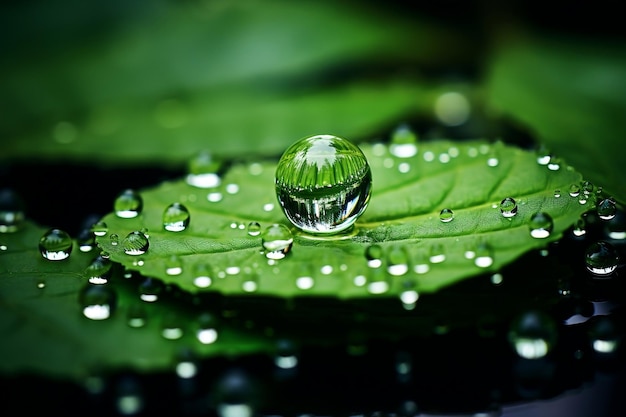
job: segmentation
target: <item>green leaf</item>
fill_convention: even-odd
[[[220,356],[233,356],[270,351],[274,348],[270,339],[257,337],[251,330],[244,333],[226,322],[218,313],[217,340],[213,343],[201,343],[195,334],[200,327],[199,314],[213,311],[200,308],[193,310],[185,307],[181,301],[176,302],[172,290],[163,289],[162,300],[150,304],[139,299],[138,284],[144,280],[137,277],[125,278],[123,270],[114,265],[114,271],[107,284],[97,286],[89,283],[85,270],[95,256],[95,251],[84,253],[79,251],[76,242],[70,257],[61,261],[50,261],[43,259],[36,244],[46,230],[27,222],[17,233],[0,235],[0,325],[4,340],[0,345],[0,373],[6,375],[34,374],[67,379],[80,379],[95,373],[127,369],[138,371],[170,370],[188,354],[192,357],[205,358]],[[110,318],[102,320],[91,320],[82,315],[82,306],[79,301],[81,292],[87,285],[109,289],[115,293],[117,301]],[[184,335],[174,340],[163,337],[164,326],[179,325]],[[129,316],[137,311],[145,320],[145,325],[135,329],[129,325]]]
[[[315,239],[292,230],[295,236],[292,251],[281,261],[268,260],[261,252],[261,237],[247,234],[246,227],[251,222],[258,222],[264,228],[274,223],[289,224],[276,201],[274,186],[275,163],[271,162],[238,163],[226,172],[217,188],[207,190],[191,187],[183,179],[140,191],[144,205],[140,216],[123,220],[112,213],[104,217],[110,235],[98,238],[99,245],[111,254],[112,259],[146,276],[155,277],[191,292],[216,292],[235,295],[263,295],[287,297],[318,296],[357,299],[368,297],[399,297],[407,288],[422,293],[435,292],[456,282],[490,271],[497,271],[526,252],[555,240],[585,212],[594,207],[595,193],[585,201],[568,195],[569,186],[582,183],[582,176],[563,162],[556,171],[538,163],[536,154],[498,142],[491,144],[484,141],[455,142],[442,140],[420,143],[418,155],[402,159],[391,154],[386,144],[362,145],[372,170],[373,190],[369,206],[357,223],[353,233],[341,238]],[[163,230],[162,217],[165,208],[176,201],[188,207],[191,216],[188,228],[180,233]],[[142,229],[149,237],[149,250],[142,256],[125,255],[122,243],[112,245],[111,235],[118,235],[120,243],[129,233]],[[529,224],[532,214],[545,211],[555,221],[551,236],[544,239],[531,238]],[[379,245],[383,252],[381,268],[368,267],[365,252],[372,245]],[[508,196],[514,198],[518,206],[517,215],[508,219],[501,215],[499,203]],[[198,266],[211,276],[211,285],[194,285]],[[454,219],[446,224],[439,219],[440,210],[453,209]],[[408,271],[399,274],[393,267],[388,273],[387,266],[406,261]],[[182,273],[173,275],[166,272],[172,262],[182,267]],[[301,277],[311,277],[313,285],[302,287]],[[438,264],[437,258],[440,250],[446,260]],[[477,256],[471,257],[466,252],[476,250]],[[555,190],[561,190],[561,197],[555,197]]]
[[[626,129],[626,51],[623,40],[607,41],[599,44],[588,38],[545,39],[523,38],[503,44],[490,63],[487,80],[487,100],[490,106],[529,129],[554,156],[565,159],[594,183],[601,185],[618,200],[626,201],[625,169],[626,149],[623,145],[623,133]]]

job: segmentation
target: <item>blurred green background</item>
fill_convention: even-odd
[[[626,50],[620,26],[620,2],[605,1],[579,5],[556,1],[550,8],[539,3],[516,1],[498,5],[486,2],[267,1],[147,0],[125,1],[31,0],[3,3],[0,10],[0,162],[7,177],[15,167],[39,161],[93,168],[155,167],[179,169],[198,150],[207,149],[226,158],[277,156],[293,141],[310,134],[335,133],[357,142],[387,138],[391,130],[400,123],[410,123],[422,137],[483,137],[513,141],[513,131],[545,144],[554,155],[562,158],[623,202],[626,198],[623,134],[626,129]],[[437,98],[447,91],[461,92],[471,104],[470,119],[452,127],[437,118],[434,110]]]

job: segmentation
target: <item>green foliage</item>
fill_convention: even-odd
[[[293,248],[284,260],[270,261],[262,254],[261,236],[249,236],[246,229],[250,222],[259,222],[263,229],[274,223],[289,225],[276,201],[274,186],[275,163],[269,162],[238,163],[224,174],[221,185],[213,189],[193,188],[182,179],[140,191],[144,205],[141,215],[132,219],[119,218],[113,212],[103,218],[109,229],[108,235],[98,238],[99,245],[110,254],[112,259],[146,276],[155,277],[191,292],[215,291],[231,295],[263,295],[287,297],[308,296],[330,296],[342,299],[367,297],[377,292],[375,281],[386,282],[389,288],[381,297],[398,297],[408,286],[422,293],[433,292],[466,278],[488,271],[495,271],[533,248],[539,248],[556,239],[586,211],[594,207],[595,193],[583,204],[566,193],[572,184],[580,184],[583,177],[563,162],[557,171],[537,163],[537,154],[501,143],[434,141],[420,143],[418,155],[408,158],[395,157],[384,144],[362,146],[371,166],[374,186],[369,207],[358,221],[352,234],[338,239],[312,238],[292,228],[295,237]],[[190,211],[189,227],[181,232],[170,232],[163,229],[163,211],[173,202],[180,202]],[[554,219],[554,229],[549,238],[541,239],[531,237],[529,224],[532,214],[545,211]],[[122,241],[129,233],[142,230],[149,236],[150,248],[143,256],[126,255]],[[378,245],[382,250],[381,268],[368,268],[365,252],[370,245]],[[512,218],[503,218],[498,204],[507,197],[515,198],[519,212]],[[211,286],[194,285],[198,266],[211,277]],[[454,219],[446,224],[439,219],[439,212],[446,208],[454,211]],[[299,277],[311,277],[314,283],[311,288],[298,288]],[[395,264],[406,264],[408,270],[399,274],[386,271]],[[173,262],[182,267],[182,273],[167,274],[168,265]],[[443,250],[446,258],[441,264],[428,260]],[[480,256],[492,257],[483,268],[476,265]],[[119,235],[120,244],[112,245],[111,234]],[[356,276],[364,276],[366,281],[359,285],[354,284]],[[467,257],[466,250],[477,251],[476,257]],[[554,190],[561,190],[562,196],[555,199]]]

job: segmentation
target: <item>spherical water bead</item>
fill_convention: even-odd
[[[96,245],[95,241],[95,237],[93,233],[92,233],[90,229],[82,229],[79,233],[76,239],[81,252],[90,252]]]
[[[475,265],[481,268],[487,268],[493,265],[494,260],[493,255],[493,250],[489,244],[485,242],[480,242],[477,246],[475,252],[475,256],[474,261]]]
[[[439,217],[440,221],[444,223],[447,223],[452,221],[454,217],[454,214],[452,210],[447,208],[445,208],[441,210]]]
[[[540,311],[531,310],[523,313],[516,317],[511,323],[508,336],[509,341],[518,355],[523,358],[528,359],[539,359],[546,356],[552,349],[556,343],[557,337],[557,327],[555,321],[548,315]]]
[[[93,284],[103,284],[107,283],[111,274],[112,263],[111,263],[110,259],[99,255],[87,266],[85,272],[88,277],[89,282]]]
[[[409,268],[408,263],[408,255],[406,249],[402,246],[394,246],[387,252],[387,270],[389,274],[395,276],[399,276],[403,275],[407,273]]]
[[[138,193],[131,189],[127,189],[117,196],[114,202],[114,211],[117,216],[121,218],[134,218],[138,216],[141,212],[143,207],[143,199]]]
[[[181,203],[176,202],[169,205],[165,210],[163,214],[163,226],[165,230],[173,232],[177,232],[184,231],[188,227],[190,220],[190,214],[187,208]]]
[[[262,245],[265,251],[265,256],[269,259],[277,260],[279,259],[283,259],[291,249],[293,242],[293,237],[291,231],[285,226],[281,224],[273,224],[265,229],[262,234]]]
[[[213,281],[214,273],[212,268],[209,264],[203,263],[196,263],[193,267],[194,281],[194,285],[199,288],[206,288],[212,285]]]
[[[218,173],[221,168],[222,162],[214,157],[209,151],[200,151],[196,156],[189,161],[187,167],[188,173],[186,179],[187,184],[199,188],[213,188],[219,186],[221,181]]]
[[[549,237],[553,229],[553,221],[550,215],[544,212],[537,212],[531,216],[529,225],[530,233],[533,238],[545,238]]]
[[[509,197],[508,197],[504,199],[503,199],[500,204],[500,209],[502,216],[506,218],[510,218],[516,215],[518,210],[518,207],[516,202],[513,198]]]
[[[572,197],[577,197],[580,193],[580,186],[577,184],[571,184],[570,188],[569,189],[569,195]]]
[[[104,320],[109,318],[113,312],[116,306],[117,297],[115,292],[107,286],[96,285],[88,284],[81,292],[79,296],[79,301],[82,307],[82,312],[84,316],[92,320]]]
[[[69,257],[73,246],[72,238],[65,231],[58,229],[50,229],[40,238],[39,247],[40,252],[44,258],[53,261],[63,260]]]
[[[605,198],[597,204],[597,213],[600,219],[605,220],[610,220],[614,218],[617,212],[616,202],[609,198]]]
[[[277,197],[283,211],[289,220],[297,227],[306,232],[317,234],[331,234],[338,233],[350,228],[367,207],[370,197],[372,180],[370,168],[366,158],[359,148],[347,140],[337,136],[327,135],[316,135],[301,139],[288,148],[282,156],[277,166],[275,182]]]
[[[21,198],[11,189],[0,190],[0,233],[12,233],[18,230],[25,218],[24,209],[24,204]]]
[[[585,263],[588,270],[596,276],[607,276],[614,272],[618,265],[619,261],[618,253],[615,247],[610,243],[603,241],[599,241],[590,245],[585,252]]]
[[[583,194],[587,195],[587,196],[592,194],[594,190],[594,184],[588,181],[583,181],[581,184],[581,189],[583,193]]]
[[[145,254],[149,247],[149,241],[145,234],[140,231],[133,231],[128,234],[124,239],[122,243],[123,249],[126,254],[135,256]]]
[[[216,316],[212,314],[207,312],[202,312],[198,317],[197,323],[198,327],[196,332],[196,336],[199,342],[203,344],[212,344],[217,340],[218,336],[218,330],[219,322]]]
[[[103,221],[98,221],[92,225],[91,228],[92,233],[96,236],[101,237],[106,235],[108,231],[108,227],[106,223]]]
[[[382,247],[377,244],[372,244],[366,248],[365,252],[365,256],[367,261],[367,265],[371,268],[378,268],[382,265],[383,251]]]
[[[163,291],[164,287],[162,282],[158,280],[148,277],[139,285],[138,289],[140,300],[151,303],[157,301]]]
[[[182,260],[179,256],[175,255],[170,255],[165,262],[165,271],[167,275],[173,276],[180,275],[183,271],[183,265]]]
[[[247,227],[247,231],[248,235],[253,236],[257,236],[261,234],[261,226],[258,222],[254,222],[254,221],[249,223]]]
[[[390,152],[395,156],[401,158],[409,158],[415,156],[418,150],[417,143],[417,136],[411,128],[407,124],[402,124],[393,131],[391,137],[391,143],[389,147]]]
[[[585,219],[581,217],[576,222],[572,230],[572,234],[576,237],[580,237],[585,235],[586,233],[586,223]]]
[[[437,99],[436,98],[434,109],[435,114],[442,124],[449,126],[459,126],[466,122],[469,118],[471,110],[471,106],[469,101],[463,93],[452,91],[441,94]]]

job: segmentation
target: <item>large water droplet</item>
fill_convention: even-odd
[[[69,257],[73,246],[72,238],[65,231],[58,229],[50,229],[40,238],[39,247],[40,252],[44,258],[53,261],[63,260]]]
[[[207,151],[201,151],[187,163],[188,174],[185,181],[190,185],[199,188],[213,188],[219,186],[221,181],[218,172],[221,166],[221,161],[213,157],[211,153]]]
[[[393,131],[391,137],[391,143],[389,147],[390,152],[395,156],[401,158],[409,158],[415,156],[417,152],[417,136],[411,128],[407,124],[402,124]]]
[[[110,259],[99,255],[88,265],[85,272],[88,277],[89,282],[93,284],[103,284],[107,283],[110,277],[112,265]]]
[[[537,212],[531,216],[529,225],[530,233],[533,238],[545,238],[549,237],[552,231],[553,227],[553,221],[550,215],[544,212]]]
[[[503,199],[500,204],[500,209],[503,217],[508,218],[515,216],[517,214],[518,208],[516,201],[512,198],[510,197],[506,197],[508,198]]]
[[[587,269],[595,275],[600,276],[607,276],[614,272],[618,265],[619,261],[618,253],[615,247],[610,243],[603,241],[599,241],[591,244],[587,249],[585,253],[585,262]]]
[[[454,214],[452,210],[447,208],[445,208],[441,210],[439,217],[441,221],[442,222],[447,223],[453,220],[454,216]]]
[[[285,226],[281,224],[273,224],[265,229],[262,234],[262,245],[265,251],[265,256],[270,259],[276,260],[284,258],[291,249],[293,242],[293,237],[291,231]]]
[[[24,204],[21,198],[11,189],[0,190],[0,233],[11,233],[17,231],[25,218],[24,209]]]
[[[113,312],[116,305],[116,300],[117,298],[115,292],[107,286],[95,285],[90,284],[84,287],[79,296],[79,301],[82,307],[82,312],[84,316],[92,320],[103,320],[108,319]]]
[[[306,232],[321,234],[329,234],[341,232],[351,227],[357,219],[365,210],[369,201],[372,181],[370,167],[362,151],[355,145],[343,138],[330,135],[317,135],[301,139],[286,150],[279,161],[276,172],[276,189],[278,200],[284,213],[295,226]]]
[[[149,247],[149,241],[145,234],[140,231],[133,231],[126,236],[123,241],[123,249],[126,254],[135,256],[145,254]]]
[[[616,202],[610,198],[606,198],[598,203],[597,208],[597,213],[599,217],[603,220],[610,220],[614,218],[617,212]]]
[[[175,202],[168,206],[165,210],[163,214],[163,226],[165,230],[173,232],[177,232],[184,231],[188,227],[190,220],[190,214],[187,208],[181,203]]]
[[[533,310],[524,313],[515,318],[511,324],[508,337],[510,342],[519,356],[526,359],[538,359],[546,356],[555,345],[557,337],[557,331],[556,324],[551,317],[542,312]]]
[[[131,189],[127,189],[117,196],[114,202],[114,210],[116,215],[121,218],[132,218],[136,217],[141,213],[143,206],[143,201],[142,197],[138,193]]]

